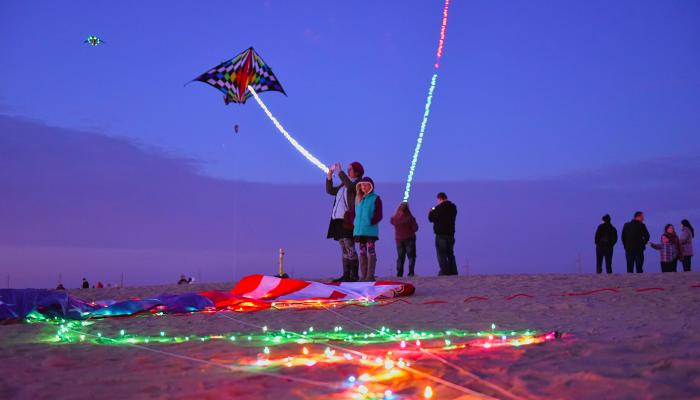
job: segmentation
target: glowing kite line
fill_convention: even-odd
[[[325,173],[328,173],[329,168],[315,157],[292,137],[272,114],[260,98],[254,89],[248,85],[248,89],[259,105],[277,128],[292,145],[298,151],[308,160],[320,169]]]
[[[443,50],[447,23],[448,11],[450,0],[445,0],[443,11],[443,17],[440,32],[440,37],[436,54],[436,59],[434,65],[435,71],[431,79],[431,81],[424,112],[416,145],[413,155],[406,184],[403,201],[407,202],[410,196],[411,186],[419,154],[421,149],[426,128],[430,112],[432,98],[436,85],[437,75],[437,71],[440,65],[440,61],[443,54]]]

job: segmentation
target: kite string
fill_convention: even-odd
[[[431,374],[417,370],[414,368],[407,366],[400,367],[401,368],[423,377],[432,381],[454,389],[463,393],[472,395],[477,397],[489,399],[496,399],[458,384],[453,383]],[[326,343],[326,346],[342,351],[365,357],[369,357],[366,353],[341,346],[331,343]],[[334,310],[321,306],[327,310],[332,311],[336,314],[350,321],[377,332],[381,332],[349,317],[344,316]],[[252,327],[263,328],[263,327],[237,319],[225,314],[216,313],[223,316],[226,318]],[[302,338],[304,337],[293,332],[289,332],[290,334],[294,334]]]
[[[519,398],[506,390],[464,369],[433,353],[426,349],[420,348],[421,351],[442,363],[468,376],[474,380],[492,389],[513,399],[519,400]],[[368,326],[363,323],[329,308],[321,305],[325,310],[330,311],[339,316],[353,323],[373,330],[381,335],[383,332]],[[452,382],[441,380],[439,381],[435,380],[435,382],[441,383],[453,388],[454,384]],[[426,374],[409,367],[404,368],[420,375],[426,375]],[[471,394],[485,397],[491,399],[493,398],[482,393],[474,391]],[[462,386],[456,385],[463,389],[472,390]],[[464,390],[458,389],[456,389],[462,391]],[[437,379],[441,378],[435,377]]]
[[[432,77],[430,86],[425,106],[425,110],[421,124],[419,134],[412,158],[405,189],[403,202],[407,202],[410,196],[412,182],[423,140],[430,112],[432,98],[436,85],[437,75],[437,71],[440,65],[440,61],[443,53],[448,15],[448,11],[450,0],[445,0],[443,11],[443,15],[440,32],[440,38],[438,44],[434,66],[435,71]]]
[[[248,86],[248,89],[256,101],[284,137],[291,143],[293,147],[302,154],[305,158],[311,162],[325,173],[328,173],[329,169],[328,167],[315,157],[292,137],[281,124],[272,114],[260,98],[252,86]]]
[[[310,384],[312,385],[337,389],[339,385],[326,382],[290,376],[285,374],[253,370],[247,368],[234,365],[228,365],[189,356],[182,354],[165,351],[131,343],[127,343],[126,345],[134,348],[152,352],[163,355],[213,366],[219,367],[236,372],[248,373],[254,375],[260,375],[272,377],[284,380],[293,381]],[[116,340],[105,336],[101,336],[88,333],[69,328],[65,328],[79,334],[101,339],[116,342]]]
[[[426,349],[421,348],[420,350],[425,354],[466,375],[474,380],[511,399],[519,400],[521,399],[505,389],[498,386],[461,367],[441,357]]]

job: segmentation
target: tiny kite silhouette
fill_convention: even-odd
[[[92,46],[97,46],[104,43],[104,41],[98,37],[93,35],[89,36],[84,40],[84,43],[86,43]]]

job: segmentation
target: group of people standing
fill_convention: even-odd
[[[364,167],[358,162],[351,162],[347,168],[347,173],[343,171],[339,163],[332,165],[328,171],[325,184],[327,193],[335,197],[331,214],[327,237],[338,242],[342,255],[342,276],[332,281],[336,282],[374,281],[377,263],[376,242],[379,238],[379,223],[383,217],[383,207],[381,199],[375,192],[375,184],[370,177],[365,176]],[[454,252],[454,238],[457,207],[448,200],[445,193],[438,193],[438,204],[430,210],[428,217],[433,224],[436,237],[436,249],[440,270],[439,275],[458,275]],[[403,277],[406,257],[409,259],[408,276],[414,276],[416,259],[416,234],[419,225],[411,212],[407,202],[402,202],[391,219],[391,223],[395,228],[395,238],[397,251],[396,272],[398,277]],[[332,180],[336,173],[341,182],[336,186]],[[355,248],[355,243],[359,244],[359,256]]]
[[[661,272],[676,272],[678,261],[682,263],[684,272],[691,272],[691,259],[694,254],[693,247],[694,229],[687,219],[681,220],[681,233],[679,237],[676,233],[673,224],[666,225],[658,243],[649,243],[650,235],[644,223],[644,213],[638,210],[632,220],[624,224],[621,237],[626,257],[628,273],[643,273],[644,252],[648,243],[653,248],[660,251],[661,261]],[[598,227],[595,234],[596,256],[596,270],[598,274],[602,273],[602,264],[604,260],[607,274],[612,274],[612,259],[614,247],[618,240],[617,229],[612,225],[610,214],[602,217],[602,222]]]

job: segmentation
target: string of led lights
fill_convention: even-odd
[[[518,398],[508,392],[451,363],[435,353],[458,354],[460,350],[486,350],[499,347],[517,347],[544,342],[558,337],[556,332],[543,333],[530,330],[522,331],[497,330],[494,323],[488,331],[473,332],[460,330],[429,331],[401,330],[384,327],[367,331],[347,331],[341,326],[335,326],[332,331],[322,331],[310,327],[300,332],[282,329],[276,330],[263,326],[254,332],[239,332],[210,335],[168,335],[163,331],[156,335],[147,336],[128,333],[113,326],[107,328],[113,333],[91,330],[101,325],[98,321],[68,321],[58,318],[47,318],[36,312],[27,317],[28,322],[43,322],[58,325],[58,331],[42,339],[49,342],[70,343],[90,343],[98,345],[123,345],[164,355],[236,371],[296,381],[331,390],[350,398],[392,400],[410,397],[432,398],[435,392],[431,385],[425,385],[416,393],[415,378],[421,378],[477,398],[495,398],[478,391],[446,380],[429,372],[412,367],[412,362],[425,354],[468,375],[474,383],[498,394],[498,398]],[[231,344],[241,350],[231,353],[231,359],[205,360],[153,347],[154,344],[219,341]],[[336,366],[341,364],[357,368],[356,375],[352,375],[340,383],[332,383],[282,374],[280,368],[300,368],[300,372],[310,367]],[[258,326],[245,321],[238,321],[248,326]],[[314,348],[320,345],[324,349],[320,351]]]
[[[273,115],[260,98],[252,86],[248,86],[248,89],[256,101],[284,137],[291,143],[294,148],[298,151],[308,160],[320,169],[325,173],[328,173],[329,168],[314,156],[293,138]]]
[[[443,11],[443,17],[441,25],[440,34],[434,67],[434,73],[431,78],[430,85],[418,136],[407,178],[403,201],[407,202],[410,196],[411,187],[418,159],[422,146],[430,113],[432,98],[437,84],[438,70],[440,66],[440,61],[443,54],[449,6],[451,0],[445,0]]]

